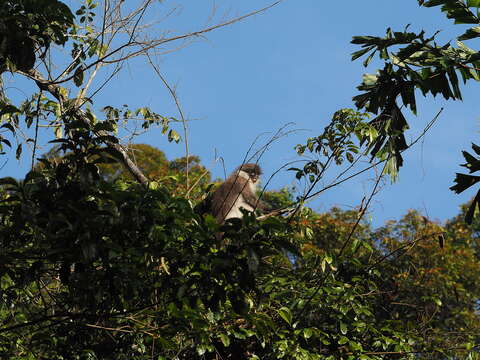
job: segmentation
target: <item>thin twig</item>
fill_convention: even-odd
[[[303,201],[311,200],[312,199],[321,193],[331,188],[341,184],[381,164],[387,160],[385,158],[384,160],[380,160],[357,172],[343,179],[333,183],[311,194],[303,199]],[[413,141],[408,145],[406,149],[402,150],[401,153],[405,152],[415,145],[418,141],[424,137],[428,131],[434,124],[438,120],[439,116],[443,110],[442,107],[435,116],[427,125],[420,135]]]
[[[31,170],[35,169],[34,168],[35,157],[37,145],[38,135],[39,125],[40,107],[40,103],[43,92],[40,88],[40,90],[37,101],[36,118],[35,131],[33,147],[32,151],[31,166]]]
[[[263,155],[270,145],[282,137],[287,135],[295,131],[295,130],[288,131],[284,132],[283,130],[294,123],[287,123],[275,132],[260,149],[256,151],[249,157],[249,155],[253,148],[256,143],[263,134],[258,135],[251,144],[243,159],[241,166],[251,161],[256,157],[255,163],[257,165]],[[239,176],[239,172],[238,172],[232,185],[227,194],[223,200],[222,206],[228,198]],[[242,193],[244,188],[249,184],[246,182],[243,187],[241,192],[238,193],[236,198],[229,209],[226,214],[231,210]],[[257,207],[260,202],[261,196],[257,200],[257,202],[254,207],[253,211],[256,211]],[[262,195],[265,190],[265,186],[261,193]],[[270,182],[271,176],[269,180]]]
[[[198,178],[195,182],[191,187],[187,189],[186,195],[185,195],[188,200],[189,196],[189,195],[194,188],[198,185],[202,178],[206,176],[210,172],[207,170],[205,170]]]
[[[427,234],[421,237],[408,242],[387,254],[386,254],[369,266],[365,271],[367,273],[379,265],[387,259],[391,257],[401,250],[412,247],[415,245],[419,242],[427,239],[431,239],[433,237],[444,235],[444,231],[436,233],[431,234]]]
[[[339,252],[339,257],[341,257],[344,251],[350,242],[352,237],[361,221],[373,198],[376,193],[381,180],[385,173],[386,167],[390,158],[390,155],[386,160],[383,168],[376,180],[372,191],[365,204],[361,209],[359,215],[358,213],[357,219],[348,236]]]
[[[238,17],[204,29],[168,38],[153,41],[139,50],[131,52],[130,54],[114,60],[106,60],[126,48],[133,45],[141,45],[141,44],[133,40],[133,36],[124,44],[106,54],[90,64],[84,67],[81,71],[85,71],[95,66],[99,63],[111,63],[120,62],[145,53],[149,50],[157,47],[163,44],[180,40],[199,36],[212,31],[241,21],[247,18],[266,11],[282,2],[284,0],[279,0],[263,8]],[[73,79],[75,75],[71,75],[64,79],[52,81],[48,83],[50,85],[59,84]],[[146,9],[146,6],[142,11],[142,13],[134,27],[135,30]]]
[[[147,51],[146,56],[150,64],[167,89],[174,100],[175,103],[180,116],[181,121],[183,126],[184,133],[185,153],[186,161],[185,159],[186,171],[186,189],[189,189],[189,144],[188,127],[187,122],[184,116],[184,112],[183,111],[177,95],[176,90],[171,87],[156,65],[153,62],[149,53]],[[188,199],[188,190],[186,196]]]
[[[385,172],[386,166],[388,163],[389,156],[383,167],[382,171],[378,177],[376,181],[372,191],[367,201],[365,206],[361,209],[356,221],[349,233],[341,248],[339,253],[338,258],[341,258],[345,249],[350,242],[351,239],[366,211],[371,201],[376,193],[376,191]],[[333,268],[329,267],[322,278],[321,278],[312,294],[309,296],[299,314],[298,315],[299,320],[302,318],[313,299],[314,299],[320,290],[328,276],[332,273],[332,269]]]

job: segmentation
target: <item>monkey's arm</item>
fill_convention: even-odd
[[[262,200],[258,199],[258,201],[256,207],[256,208],[262,212],[265,212],[271,210],[271,206],[270,206]]]
[[[250,188],[246,188],[243,193],[243,198],[246,203],[252,207],[252,208],[257,209],[263,212],[269,209],[269,206],[264,202],[258,198],[256,194],[252,192]]]

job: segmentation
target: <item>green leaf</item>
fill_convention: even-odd
[[[309,339],[313,334],[313,330],[310,328],[307,328],[303,329],[303,336],[305,339]]]
[[[363,66],[366,67],[368,66],[372,59],[375,53],[373,51],[363,62]]]
[[[480,155],[480,146],[477,145],[473,143],[471,145],[473,150],[474,150],[477,155]]]
[[[440,234],[438,237],[438,240],[440,248],[444,249],[442,248],[444,248],[445,238],[444,234]]]
[[[15,129],[11,124],[7,123],[6,123],[1,126],[0,127],[1,128],[6,128],[12,132],[12,134],[15,134]]]
[[[7,114],[18,113],[20,113],[20,110],[16,107],[12,105],[9,104],[1,106],[0,111],[0,116]]]
[[[201,345],[197,347],[197,352],[199,356],[203,356],[206,352],[207,350],[206,346],[202,345]]]
[[[464,191],[474,185],[480,181],[480,177],[478,176],[468,175],[460,173],[456,173],[455,183],[456,183],[454,186],[450,187],[450,191],[451,190],[458,194],[462,193]]]
[[[322,272],[325,272],[326,268],[326,262],[325,258],[323,258],[321,264],[321,268]]]
[[[102,135],[97,137],[94,139],[98,142],[109,143],[117,144],[119,141],[117,137],[110,135]]]
[[[362,77],[362,84],[367,86],[371,86],[377,83],[378,77],[378,75],[372,74],[364,74]]]
[[[465,222],[468,224],[472,224],[474,215],[475,214],[475,210],[477,207],[477,205],[480,209],[480,190],[479,190],[476,195],[469,208],[465,216]]]
[[[0,136],[0,142],[3,142],[4,143],[11,148],[11,144],[10,141],[4,138],[1,138]]]
[[[225,347],[229,347],[230,343],[230,339],[229,336],[223,333],[222,333],[219,335],[220,339]]]
[[[84,77],[84,70],[82,65],[76,68],[73,79],[76,86],[78,87],[82,85]]]
[[[18,144],[16,151],[16,158],[17,160],[21,158],[20,157],[22,152],[22,144],[20,144],[22,143]]]
[[[325,255],[325,260],[328,264],[332,264],[333,260],[333,259],[330,255],[326,254],[328,255]]]
[[[93,131],[114,131],[114,127],[112,123],[109,121],[103,121],[95,124],[93,129],[95,130]]]
[[[353,155],[351,154],[353,153],[348,152],[346,153],[346,157],[348,161],[348,162],[353,163],[354,159]]]
[[[6,177],[4,178],[0,178],[0,185],[9,185],[18,186],[18,183],[14,178],[10,177]]]
[[[480,0],[467,0],[467,6],[470,7],[480,7]]]
[[[355,253],[358,249],[361,244],[361,241],[360,240],[355,238],[352,242],[351,249],[352,253]]]
[[[57,138],[61,138],[63,137],[63,133],[62,128],[61,126],[56,126],[54,129],[54,133],[56,138],[59,139]]]
[[[480,26],[476,26],[467,30],[465,33],[458,37],[458,40],[467,40],[475,38],[480,37]]]
[[[175,130],[171,129],[168,134],[168,141],[170,142],[175,141],[177,143],[179,142],[181,138],[180,136]]]
[[[364,49],[362,49],[351,54],[351,60],[353,61],[365,54],[371,50],[372,50],[375,48],[372,46]]]
[[[278,314],[290,325],[292,324],[292,314],[289,308],[285,307],[283,307],[278,310]]]

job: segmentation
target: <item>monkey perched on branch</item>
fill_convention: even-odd
[[[257,209],[264,211],[267,207],[255,194],[256,189],[261,173],[261,169],[259,165],[251,163],[240,165],[216,190],[211,197],[211,212],[215,217],[218,223],[223,224],[228,218],[242,218],[243,215],[240,209],[242,208],[248,211],[254,211]]]

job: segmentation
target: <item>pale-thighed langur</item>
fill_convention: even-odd
[[[256,196],[256,186],[259,182],[259,178],[262,172],[260,166],[252,163],[248,163],[240,166],[216,189],[212,196],[211,203],[211,211],[219,224],[223,224],[228,218],[242,218],[243,215],[240,209],[242,208],[248,211],[265,210],[267,206]]]

